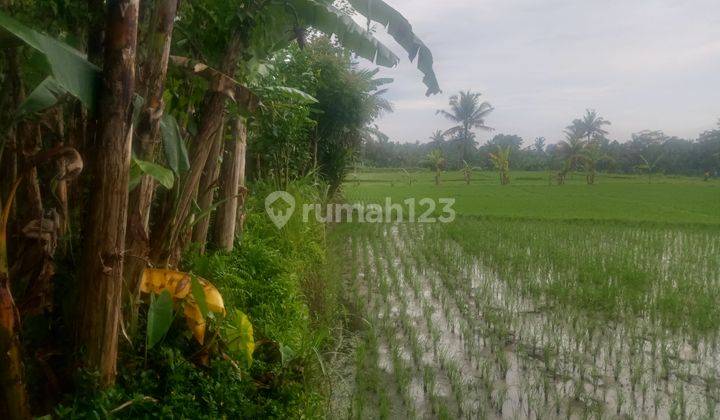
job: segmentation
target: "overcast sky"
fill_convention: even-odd
[[[395,103],[396,111],[378,121],[380,128],[396,142],[426,141],[433,130],[450,128],[451,123],[434,113],[437,109],[445,107],[450,96],[460,90],[478,91],[496,108],[486,122],[496,130],[490,134],[480,134],[481,143],[496,133],[519,134],[528,145],[535,137],[544,136],[551,144],[561,139],[563,128],[590,107],[612,122],[609,138],[625,141],[632,133],[646,129],[663,130],[666,134],[693,138],[703,131],[714,127],[720,115],[720,0],[385,0],[410,19],[415,31],[433,51],[436,71],[443,93],[429,98],[425,97],[420,73],[391,39],[378,34],[403,60],[399,66],[380,73],[395,80],[387,97]]]

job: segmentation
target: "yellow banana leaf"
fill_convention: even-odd
[[[204,344],[204,339],[206,328],[205,317],[198,304],[198,299],[204,299],[207,309],[215,313],[226,314],[223,298],[215,286],[206,280],[198,277],[194,277],[202,287],[203,297],[196,296],[191,291],[193,281],[190,274],[173,270],[148,268],[144,270],[140,286],[140,290],[145,293],[161,294],[165,289],[176,299],[185,301],[183,309],[187,324],[193,335],[200,344]]]
[[[206,328],[206,324],[203,316],[197,304],[193,303],[184,304],[184,314],[186,318],[187,325],[190,330],[197,341],[202,345],[204,344],[204,340]]]
[[[191,276],[186,273],[164,269],[155,269],[149,268],[144,270],[140,287],[141,292],[159,294],[166,289],[175,299],[184,299],[190,291]]]
[[[224,316],[226,313],[222,296],[216,288],[210,283],[202,279],[199,279],[200,283],[203,287],[205,293],[205,297],[208,309],[209,310],[216,313],[222,313]]]

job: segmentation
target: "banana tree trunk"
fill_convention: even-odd
[[[58,227],[58,234],[62,236],[66,235],[69,229],[69,221],[70,217],[69,213],[68,192],[68,182],[65,178],[58,180],[55,190],[55,194],[60,208],[60,224]],[[64,117],[64,108],[58,107],[55,112],[57,139],[56,147],[65,147],[66,135]],[[67,162],[63,159],[59,159],[56,165],[59,173],[64,175],[67,170]]]
[[[17,132],[17,128],[12,124],[6,134],[5,145],[0,153],[0,177],[2,177],[0,184],[0,200],[4,197],[8,196],[11,188],[18,176],[18,151],[16,138]],[[4,49],[4,55],[6,66],[6,76],[2,94],[3,99],[0,105],[3,109],[16,109],[22,101],[21,92],[20,66],[17,48],[13,48]],[[10,2],[4,0],[2,9],[7,10],[11,7]],[[14,216],[14,205],[11,210]]]
[[[216,213],[215,232],[215,243],[218,248],[228,252],[233,250],[234,241],[238,219],[239,206],[243,204],[241,187],[244,191],[245,159],[246,155],[247,135],[246,126],[240,116],[234,121],[232,140],[227,143],[222,168],[220,199],[223,200]]]
[[[11,294],[7,250],[6,231],[7,223],[15,192],[20,181],[16,181],[9,191],[5,205],[0,216],[0,393],[0,418],[12,420],[23,420],[31,418],[27,394],[23,378],[23,370],[20,343],[18,336],[18,310]]]
[[[0,272],[0,380],[2,384],[3,399],[0,403],[0,418],[12,420],[29,419],[31,418],[26,390],[23,379],[23,371],[17,327],[17,310],[10,291],[10,282],[6,272]]]
[[[220,175],[220,166],[218,162],[223,151],[224,133],[224,119],[213,144],[201,178],[198,193],[198,205],[203,213],[209,212],[213,204],[215,196],[215,188]],[[202,219],[197,222],[193,232],[192,241],[200,245],[200,252],[204,254],[206,249],[208,232],[210,224],[210,214],[205,214]]]
[[[87,368],[99,371],[101,385],[107,387],[114,384],[117,368],[118,338],[123,281],[123,270],[128,197],[128,188],[132,131],[132,100],[134,91],[138,9],[138,0],[108,0],[107,5],[107,14],[103,73],[99,107],[102,111],[99,117],[93,186],[90,192],[89,215],[84,232],[84,246],[79,275],[80,305],[80,316],[77,328],[80,347],[84,348],[83,361]]]
[[[151,253],[151,259],[156,261],[177,253],[178,241],[185,228],[193,198],[197,192],[202,173],[213,145],[213,141],[222,123],[227,97],[225,93],[212,87],[206,95],[202,110],[198,132],[194,141],[193,155],[189,171],[185,177],[181,190],[176,211],[172,219],[164,227],[160,235],[161,239],[154,244]],[[243,41],[243,35],[239,30],[232,35],[227,47],[220,69],[222,73],[233,75],[239,58],[244,46]]]
[[[134,150],[140,159],[148,161],[155,161],[160,129],[160,123],[164,110],[163,95],[167,72],[172,37],[179,0],[157,0],[149,27],[144,53],[145,61],[142,67],[141,93],[145,101],[141,110],[136,135]],[[126,237],[128,250],[124,276],[129,290],[133,293],[130,320],[130,331],[135,331],[139,298],[139,283],[143,271],[147,266],[149,247],[149,222],[151,206],[155,192],[155,182],[150,176],[144,175],[139,184],[129,195],[127,232]]]
[[[29,162],[30,158],[40,151],[41,139],[41,129],[39,125],[24,121],[18,124],[18,139],[21,143],[21,152],[19,158],[19,163],[24,170],[24,186],[18,193],[18,204],[22,209],[22,218],[18,217],[21,221],[22,225],[32,220],[43,219],[43,207],[37,168]]]

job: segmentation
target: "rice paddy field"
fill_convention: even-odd
[[[579,174],[563,186],[549,185],[547,173],[514,173],[511,185],[500,186],[494,173],[476,173],[468,186],[459,174],[443,173],[441,185],[435,186],[432,173],[387,171],[359,173],[344,186],[348,203],[382,203],[386,196],[399,203],[410,197],[455,198],[458,216],[453,223],[336,224],[331,232],[332,258],[342,276],[353,339],[348,345],[353,356],[336,391],[347,395],[334,403],[337,416],[356,419],[379,418],[718,418],[720,410],[720,182],[677,177],[660,177],[602,176],[590,187]]]

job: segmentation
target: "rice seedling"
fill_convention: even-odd
[[[349,255],[359,261],[351,276],[362,279],[363,288],[348,287],[349,292],[361,294],[366,318],[377,318],[378,333],[388,350],[398,401],[407,417],[483,418],[497,416],[598,418],[608,416],[647,417],[716,417],[719,388],[717,366],[720,311],[713,302],[720,301],[720,260],[711,257],[720,253],[720,236],[715,226],[700,225],[639,224],[574,220],[545,220],[463,217],[448,225],[397,225],[363,226],[348,233],[352,238]]]

